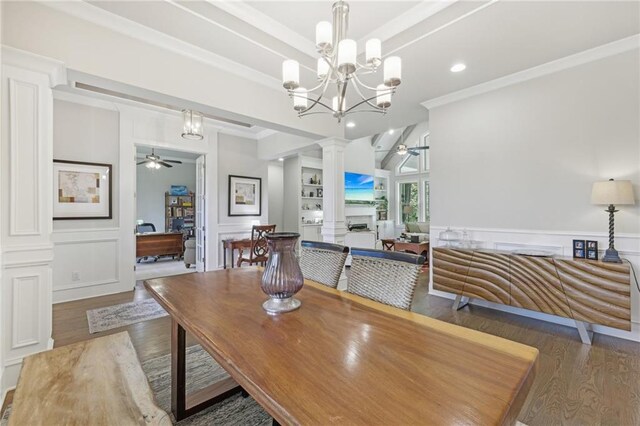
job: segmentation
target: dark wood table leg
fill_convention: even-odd
[[[172,318],[171,333],[171,409],[177,422],[196,413],[243,390],[230,376],[204,388],[187,395],[186,390],[186,333],[184,329],[176,320]]]
[[[231,264],[231,268],[234,268],[234,254],[235,248],[234,250],[233,244],[230,248]]]
[[[182,327],[176,320],[172,318],[171,333],[171,373],[172,377],[171,386],[171,404],[172,412],[178,422],[186,417],[186,335],[185,331]]]
[[[227,250],[225,242],[224,241],[222,242],[223,248],[223,269],[226,269],[227,267]]]

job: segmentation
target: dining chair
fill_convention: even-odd
[[[352,248],[351,252],[352,260],[347,286],[347,292],[354,294],[385,304],[406,310],[410,309],[420,270],[424,262],[424,256],[392,251]]]
[[[252,227],[251,238],[251,244],[248,258],[244,256],[243,248],[239,248],[239,257],[237,263],[237,267],[241,267],[242,263],[249,263],[249,265],[258,264],[264,265],[268,259],[268,248],[266,234],[275,232],[276,225],[255,225]]]
[[[322,242],[308,241],[302,241],[301,246],[300,265],[304,278],[314,281],[332,288],[336,288],[343,270],[349,250],[349,248],[341,245]]]

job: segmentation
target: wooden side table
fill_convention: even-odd
[[[227,267],[227,251],[230,251],[231,261],[231,268],[235,267],[234,266],[234,254],[235,250],[241,250],[245,248],[251,248],[251,239],[243,239],[239,240],[222,240],[223,250],[223,266],[225,270]]]
[[[381,241],[384,250],[390,250],[402,252],[407,252],[424,256],[425,260],[424,264],[429,266],[429,242],[427,241],[416,243],[411,242],[401,241],[390,239],[382,239]]]

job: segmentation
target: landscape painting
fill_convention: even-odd
[[[347,172],[345,174],[345,201],[349,204],[357,204],[372,205],[374,202],[374,177],[369,175]]]

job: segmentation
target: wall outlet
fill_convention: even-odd
[[[71,275],[72,282],[73,281],[79,281],[80,279],[79,272],[77,271],[73,271]]]

